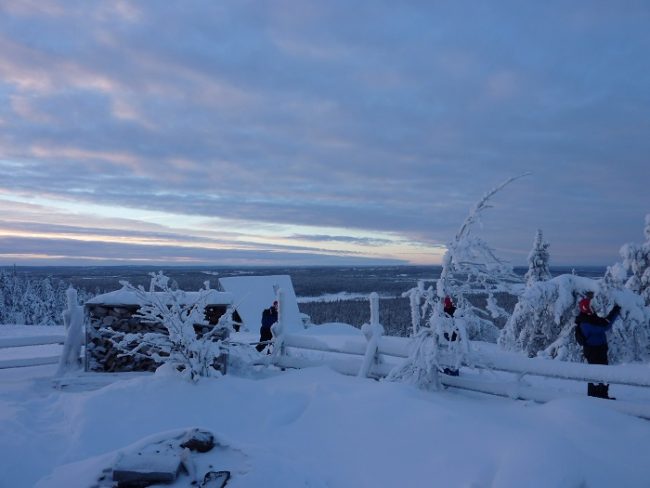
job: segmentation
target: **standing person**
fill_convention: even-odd
[[[587,292],[585,296],[579,303],[579,314],[575,320],[576,325],[580,330],[584,338],[583,351],[584,356],[589,364],[597,364],[608,365],[608,346],[606,332],[611,329],[613,323],[620,311],[620,307],[616,304],[609,313],[606,318],[600,317],[596,314],[591,307],[591,301],[594,295],[594,292]],[[593,383],[588,383],[588,396],[610,399],[609,394],[609,385],[604,383],[595,384]]]
[[[456,308],[450,296],[445,296],[443,304],[444,304],[443,309],[444,312],[451,317],[453,317],[456,310]]]
[[[271,329],[272,325],[277,322],[278,318],[278,302],[274,301],[271,307],[263,311],[262,315],[260,331],[260,337],[259,344],[255,347],[260,353],[268,344],[264,343],[264,342],[272,340],[273,337]]]
[[[456,308],[450,296],[445,296],[443,303],[443,310],[446,315],[453,319]],[[459,370],[456,368],[448,367],[444,367],[442,373],[452,376],[459,376]],[[448,332],[443,332],[443,337],[448,341],[453,342],[457,340],[457,332],[454,328],[451,333],[451,338]]]

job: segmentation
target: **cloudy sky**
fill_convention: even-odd
[[[507,178],[530,172],[497,194],[481,229],[482,236],[507,260],[524,265],[538,227],[550,243],[552,265],[613,264],[623,243],[643,241],[644,216],[650,212],[650,5],[647,1],[410,1],[212,0],[175,2],[0,0],[0,264],[210,264],[257,265],[437,263],[474,202]]]

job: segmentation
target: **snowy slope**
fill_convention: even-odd
[[[647,486],[650,473],[645,446],[650,438],[650,423],[609,409],[601,401],[584,397],[555,400],[543,405],[451,390],[425,393],[406,385],[341,376],[324,367],[298,371],[260,370],[245,377],[233,375],[192,384],[164,375],[114,376],[118,381],[108,385],[87,375],[85,381],[71,379],[64,390],[53,389],[51,379],[55,366],[0,370],[0,486],[89,487],[103,469],[111,465],[121,451],[147,437],[178,429],[200,427],[214,431],[225,450],[203,455],[217,469],[230,469],[233,475],[228,487],[327,487],[468,487]],[[333,330],[321,329],[325,337],[353,338],[355,334],[340,325]],[[189,486],[189,478],[183,477],[173,486]]]

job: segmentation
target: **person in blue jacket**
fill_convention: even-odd
[[[606,332],[611,329],[613,323],[620,311],[620,307],[616,304],[605,318],[598,316],[591,307],[591,300],[593,297],[593,292],[587,292],[585,297],[579,303],[579,314],[575,320],[576,326],[579,327],[584,338],[583,353],[586,359],[589,364],[597,364],[608,365],[608,345]],[[588,396],[610,399],[609,394],[609,385],[602,383],[597,384],[588,383]]]
[[[256,347],[256,349],[260,352],[269,345],[267,341],[273,340],[273,337],[271,327],[278,319],[278,302],[275,300],[270,308],[264,310],[262,315],[260,331],[260,340]]]

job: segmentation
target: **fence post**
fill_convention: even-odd
[[[271,326],[271,330],[273,337],[273,351],[271,357],[271,362],[276,362],[279,358],[285,354],[284,336],[286,331],[284,307],[284,292],[282,289],[278,289],[276,295],[276,299],[278,303],[278,319],[276,323]]]
[[[415,336],[418,332],[421,317],[419,308],[420,306],[421,295],[419,289],[411,291],[409,295],[410,305],[413,336]]]
[[[83,308],[77,304],[77,291],[71,286],[66,290],[67,300],[67,308],[63,313],[63,319],[66,332],[66,336],[56,376],[59,376],[70,370],[78,369],[80,365],[80,360],[79,360],[83,338],[82,332],[84,316]]]
[[[379,320],[379,299],[377,293],[373,292],[369,296],[370,304],[370,323],[362,326],[362,331],[368,342],[361,367],[358,374],[359,377],[368,377],[372,364],[379,362],[378,351],[378,345],[379,339],[384,333],[384,329]]]

